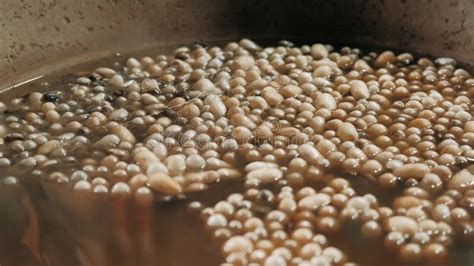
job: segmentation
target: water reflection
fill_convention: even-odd
[[[114,196],[89,192],[73,192],[68,188],[50,184],[28,183],[28,184],[0,187],[0,264],[11,266],[40,265],[99,266],[178,265],[218,265],[221,260],[217,247],[211,244],[209,236],[196,216],[188,212],[186,206],[189,201],[199,199],[211,203],[223,198],[239,187],[226,185],[224,189],[219,186],[203,194],[190,195],[188,199],[166,202],[155,202],[130,196]]]

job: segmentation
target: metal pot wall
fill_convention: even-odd
[[[0,88],[6,88],[15,84],[64,67],[84,62],[116,52],[121,52],[171,43],[187,43],[195,41],[224,40],[234,40],[244,36],[259,40],[266,39],[297,39],[309,42],[322,41],[337,44],[350,44],[362,46],[390,48],[438,56],[451,56],[469,64],[474,58],[474,6],[470,0],[420,0],[387,1],[369,0],[309,0],[305,1],[261,0],[236,1],[228,0],[195,1],[191,0],[86,0],[82,1],[64,0],[27,1],[5,0],[0,2]]]

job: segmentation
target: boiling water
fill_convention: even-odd
[[[222,244],[212,238],[212,233],[203,222],[198,211],[189,209],[189,203],[199,201],[205,206],[212,206],[233,193],[245,193],[243,181],[224,181],[210,185],[208,189],[203,191],[186,193],[186,196],[170,199],[166,197],[159,198],[152,202],[140,203],[131,195],[94,194],[80,191],[72,192],[72,184],[54,184],[32,180],[29,171],[16,176],[21,183],[1,186],[0,195],[0,265],[18,266],[31,265],[122,265],[126,266],[139,265],[218,265],[227,259],[221,253]],[[330,244],[342,250],[348,257],[350,261],[363,265],[396,265],[407,264],[385,249],[383,239],[367,240],[360,236],[360,225],[347,223],[340,232],[328,236]],[[125,58],[115,56],[91,64],[75,67],[8,91],[3,94],[4,100],[22,96],[34,91],[62,90],[78,77],[69,73],[87,72],[97,66],[110,65],[117,61],[123,63]],[[402,188],[389,191],[381,190],[372,180],[358,176],[350,176],[337,170],[330,170],[326,174],[341,176],[350,181],[352,186],[359,195],[367,193],[373,194],[381,205],[390,206],[394,198],[402,193]],[[470,242],[458,241],[449,249],[449,258],[438,263],[444,265],[472,265],[474,261],[474,250]],[[67,168],[74,166],[78,162],[71,162],[71,166],[62,164],[51,169],[70,174]],[[280,183],[266,186],[276,194],[282,186]],[[244,172],[245,161],[235,163],[235,168],[240,172]],[[0,173],[0,180],[12,174],[13,170],[8,169]],[[304,185],[320,189],[324,186],[317,182],[309,182]],[[145,132],[133,131],[139,142]],[[416,262],[417,266],[425,262]]]

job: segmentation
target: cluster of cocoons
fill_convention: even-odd
[[[233,195],[211,207],[204,207],[194,201],[191,205],[200,210],[204,223],[221,246],[225,262],[230,265],[351,265],[351,258],[338,248],[330,245],[330,235],[338,234],[347,223],[358,223],[362,237],[380,242],[404,262],[443,262],[449,259],[449,248],[459,242],[474,242],[474,157],[474,121],[473,116],[474,78],[452,58],[416,59],[409,53],[396,54],[390,51],[364,53],[360,49],[345,47],[337,50],[330,45],[316,44],[297,47],[289,41],[280,41],[277,46],[263,48],[247,38],[218,47],[208,47],[198,44],[155,57],[129,58],[125,63],[82,73],[72,82],[44,92],[36,91],[0,104],[0,170],[5,185],[17,185],[24,180],[50,182],[78,192],[132,196],[141,201],[152,202],[154,198],[172,199],[183,197],[190,192],[203,192],[217,182],[241,181],[243,193]],[[359,195],[352,183],[362,178],[372,186],[374,193]],[[396,195],[387,203],[378,197],[385,192]]]

